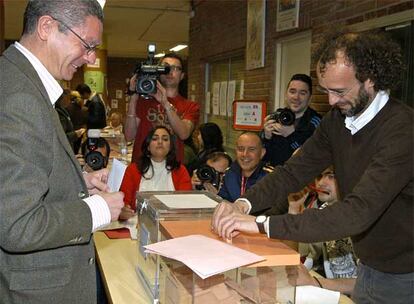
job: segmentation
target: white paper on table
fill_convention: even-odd
[[[264,258],[248,251],[241,249],[229,244],[201,235],[192,235],[188,236],[176,238],[144,246],[146,252],[160,255],[180,261],[194,271],[200,277],[204,279],[217,274],[236,268],[257,262],[265,260]]]
[[[296,304],[318,304],[322,303],[327,304],[339,304],[340,293],[338,292],[312,286],[296,286]]]
[[[155,199],[156,198],[169,208],[172,209],[181,209],[202,208],[215,208],[218,203],[204,194],[158,194],[160,195],[154,195]]]
[[[126,165],[120,161],[114,158],[113,161],[110,173],[109,174],[107,183],[110,188],[111,193],[112,192],[119,191],[120,186],[126,169]]]

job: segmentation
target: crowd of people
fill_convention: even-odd
[[[401,53],[398,45],[380,35],[341,32],[327,38],[314,50],[319,91],[327,94],[332,109],[323,117],[309,106],[314,85],[310,76],[303,74],[292,75],[285,92],[285,110],[289,119],[282,119],[279,112],[267,115],[262,132],[243,132],[235,141],[234,160],[224,145],[222,130],[212,122],[199,124],[200,105],[181,96],[178,88],[185,75],[183,60],[175,53],[166,54],[158,63],[169,67],[169,73],[160,75],[155,92],[144,98],[135,91],[137,76],[132,77],[129,86],[131,94],[125,119],[115,111],[108,117],[103,99],[83,83],[73,91],[64,92],[56,80],[70,80],[78,67],[96,61],[95,49],[101,42],[103,19],[102,8],[94,1],[30,1],[26,9],[22,38],[6,50],[0,60],[1,70],[14,77],[12,81],[1,78],[1,181],[0,289],[4,303],[34,302],[41,303],[54,299],[60,303],[96,303],[97,272],[95,266],[92,233],[113,220],[128,219],[136,214],[135,196],[137,191],[158,191],[207,190],[225,199],[216,207],[211,226],[219,236],[228,239],[242,232],[263,233],[272,238],[298,241],[304,264],[287,271],[294,284],[308,284],[349,293],[357,303],[409,303],[413,296],[413,111],[390,96],[390,90],[396,85],[401,69]],[[108,170],[92,168],[74,156],[81,151],[84,157],[91,151],[87,133],[92,129],[99,129],[121,135],[133,143],[132,160],[126,170],[119,192],[110,193],[107,184]],[[108,163],[111,148],[103,138],[97,138],[93,150],[103,155],[104,168]],[[193,153],[191,159],[185,151],[185,142],[192,141]],[[324,275],[323,279],[312,277],[308,271],[313,269]],[[59,57],[71,58],[69,63]],[[32,286],[44,291],[34,292]],[[15,281],[24,274],[22,282]]]

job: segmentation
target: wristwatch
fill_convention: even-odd
[[[256,217],[255,221],[258,227],[260,233],[262,234],[266,234],[264,223],[266,222],[267,218],[268,217],[264,215],[260,215]]]

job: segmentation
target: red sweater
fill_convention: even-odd
[[[131,163],[126,169],[120,189],[125,194],[124,199],[124,203],[130,206],[134,211],[136,208],[136,192],[139,188],[142,175],[137,166],[136,163]],[[192,190],[192,187],[190,177],[185,167],[181,164],[179,168],[172,171],[172,180],[176,191]]]

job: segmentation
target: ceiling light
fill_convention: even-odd
[[[164,57],[165,55],[165,53],[159,53],[153,56],[156,58]]]
[[[182,45],[180,44],[176,46],[168,50],[175,52],[178,52],[183,49],[187,48],[187,45]]]
[[[97,0],[100,5],[102,8],[103,9],[105,5],[106,0]]]

